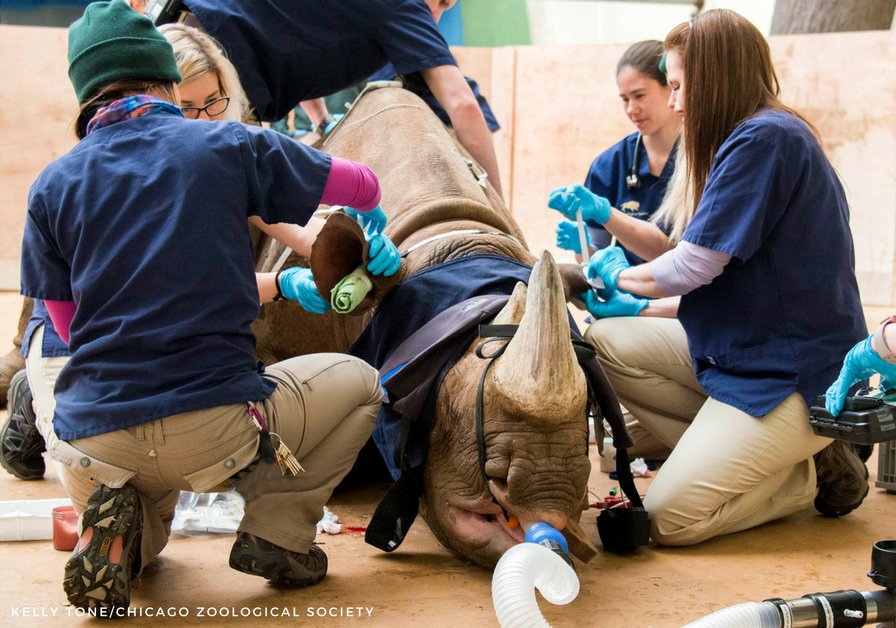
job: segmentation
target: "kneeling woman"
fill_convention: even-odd
[[[637,301],[631,293],[652,297],[682,295],[675,320],[630,316],[597,321],[585,334],[596,347],[603,366],[623,403],[645,428],[674,450],[647,493],[646,506],[651,512],[653,539],[661,544],[686,545],[745,529],[791,514],[812,504],[824,515],[840,516],[859,506],[867,492],[867,472],[858,457],[841,442],[815,436],[808,421],[809,407],[837,375],[843,355],[866,334],[854,268],[854,254],[844,191],[810,124],[781,102],[767,42],[753,25],[732,11],[712,10],[674,29],[666,39],[668,77],[675,109],[683,113],[688,182],[695,202],[683,208],[685,220],[667,219],[666,224],[684,226],[676,247],[647,264],[631,268],[618,248],[605,249],[592,256],[588,269],[616,291],[606,301]]]
[[[260,307],[246,218],[257,214],[264,222],[305,224],[320,202],[343,205],[357,200],[333,192],[331,157],[269,131],[232,122],[201,124],[184,119],[177,107],[179,74],[170,45],[147,19],[115,0],[91,4],[69,31],[69,74],[82,107],[78,127],[82,142],[43,171],[31,189],[22,256],[22,293],[44,300],[57,331],[70,345],[71,357],[58,376],[53,427],[59,440],[49,446],[50,455],[62,464],[62,481],[82,519],[82,537],[66,567],[64,585],[71,604],[113,616],[129,604],[131,581],[165,546],[179,490],[206,491],[256,462],[239,484],[247,509],[230,556],[231,567],[289,587],[314,584],[327,573],[326,555],[312,543],[322,507],[372,431],[382,396],[377,375],[367,364],[345,355],[325,354],[299,357],[265,368],[256,362],[251,325]],[[354,205],[360,210],[374,208],[380,195],[375,177],[361,165],[353,164],[369,183],[369,202]]]

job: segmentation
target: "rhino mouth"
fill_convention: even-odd
[[[525,539],[525,531],[518,525],[514,528],[510,528],[501,510],[496,504],[490,502],[468,505],[448,505],[457,531],[463,538],[474,539],[502,540],[511,544],[522,543]]]

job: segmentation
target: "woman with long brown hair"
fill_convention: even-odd
[[[614,292],[607,300],[681,295],[676,320],[628,316],[597,321],[587,333],[623,403],[645,428],[674,449],[648,493],[645,505],[651,511],[653,540],[662,544],[685,545],[745,529],[791,514],[812,504],[825,516],[842,516],[860,505],[867,491],[867,468],[846,444],[814,435],[808,420],[809,407],[836,376],[844,355],[866,332],[854,270],[854,253],[844,190],[810,123],[782,102],[767,42],[753,24],[730,10],[713,10],[673,29],[665,40],[667,77],[673,91],[669,104],[683,116],[687,195],[693,201],[674,208],[664,223],[672,227],[676,247],[649,263],[630,268],[619,248],[602,249],[591,258],[588,270]]]

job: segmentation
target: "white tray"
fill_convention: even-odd
[[[0,501],[0,541],[19,541],[52,539],[53,534],[52,515],[52,510],[59,506],[71,505],[71,500],[67,498],[52,499],[20,500],[6,500]]]

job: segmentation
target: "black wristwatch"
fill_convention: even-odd
[[[319,124],[316,129],[318,134],[323,137],[327,128],[333,123],[337,121],[332,114],[328,113]]]

